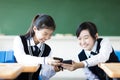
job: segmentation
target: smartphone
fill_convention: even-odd
[[[68,64],[72,64],[72,60],[63,60],[62,63]]]
[[[61,63],[63,60],[63,58],[55,57],[52,58],[55,60],[59,60]]]

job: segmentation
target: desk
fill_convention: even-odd
[[[39,66],[38,64],[26,64],[12,63],[0,63],[0,79],[14,79],[18,76],[23,72],[36,72],[38,70]]]
[[[111,78],[120,78],[120,63],[100,63],[98,66],[105,71],[106,74]]]
[[[14,79],[20,74],[23,69],[22,65],[15,63],[0,63],[0,79]]]
[[[23,68],[23,71],[21,72],[36,72],[38,69],[40,65],[38,64],[21,64]]]

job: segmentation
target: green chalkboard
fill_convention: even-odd
[[[13,35],[17,35],[26,33],[26,32],[29,27],[31,23],[32,18],[37,14],[39,13],[43,13],[51,15],[54,19],[56,23],[57,28],[54,34],[60,33],[61,34],[67,34],[69,33],[75,35],[75,33],[77,26],[81,23],[85,21],[91,21],[95,23],[97,25],[98,29],[99,35],[104,36],[120,36],[120,0],[0,0],[0,34]]]

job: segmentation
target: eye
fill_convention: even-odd
[[[89,37],[90,36],[85,36],[84,39],[88,39]]]
[[[45,36],[52,36],[52,34],[45,32],[42,34]]]
[[[47,35],[46,31],[45,33],[42,34]]]

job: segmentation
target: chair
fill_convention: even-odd
[[[14,55],[14,51],[12,50],[8,50],[10,51],[0,51],[0,63],[15,63],[16,61]]]
[[[120,62],[120,50],[115,50],[115,53],[119,60]]]

